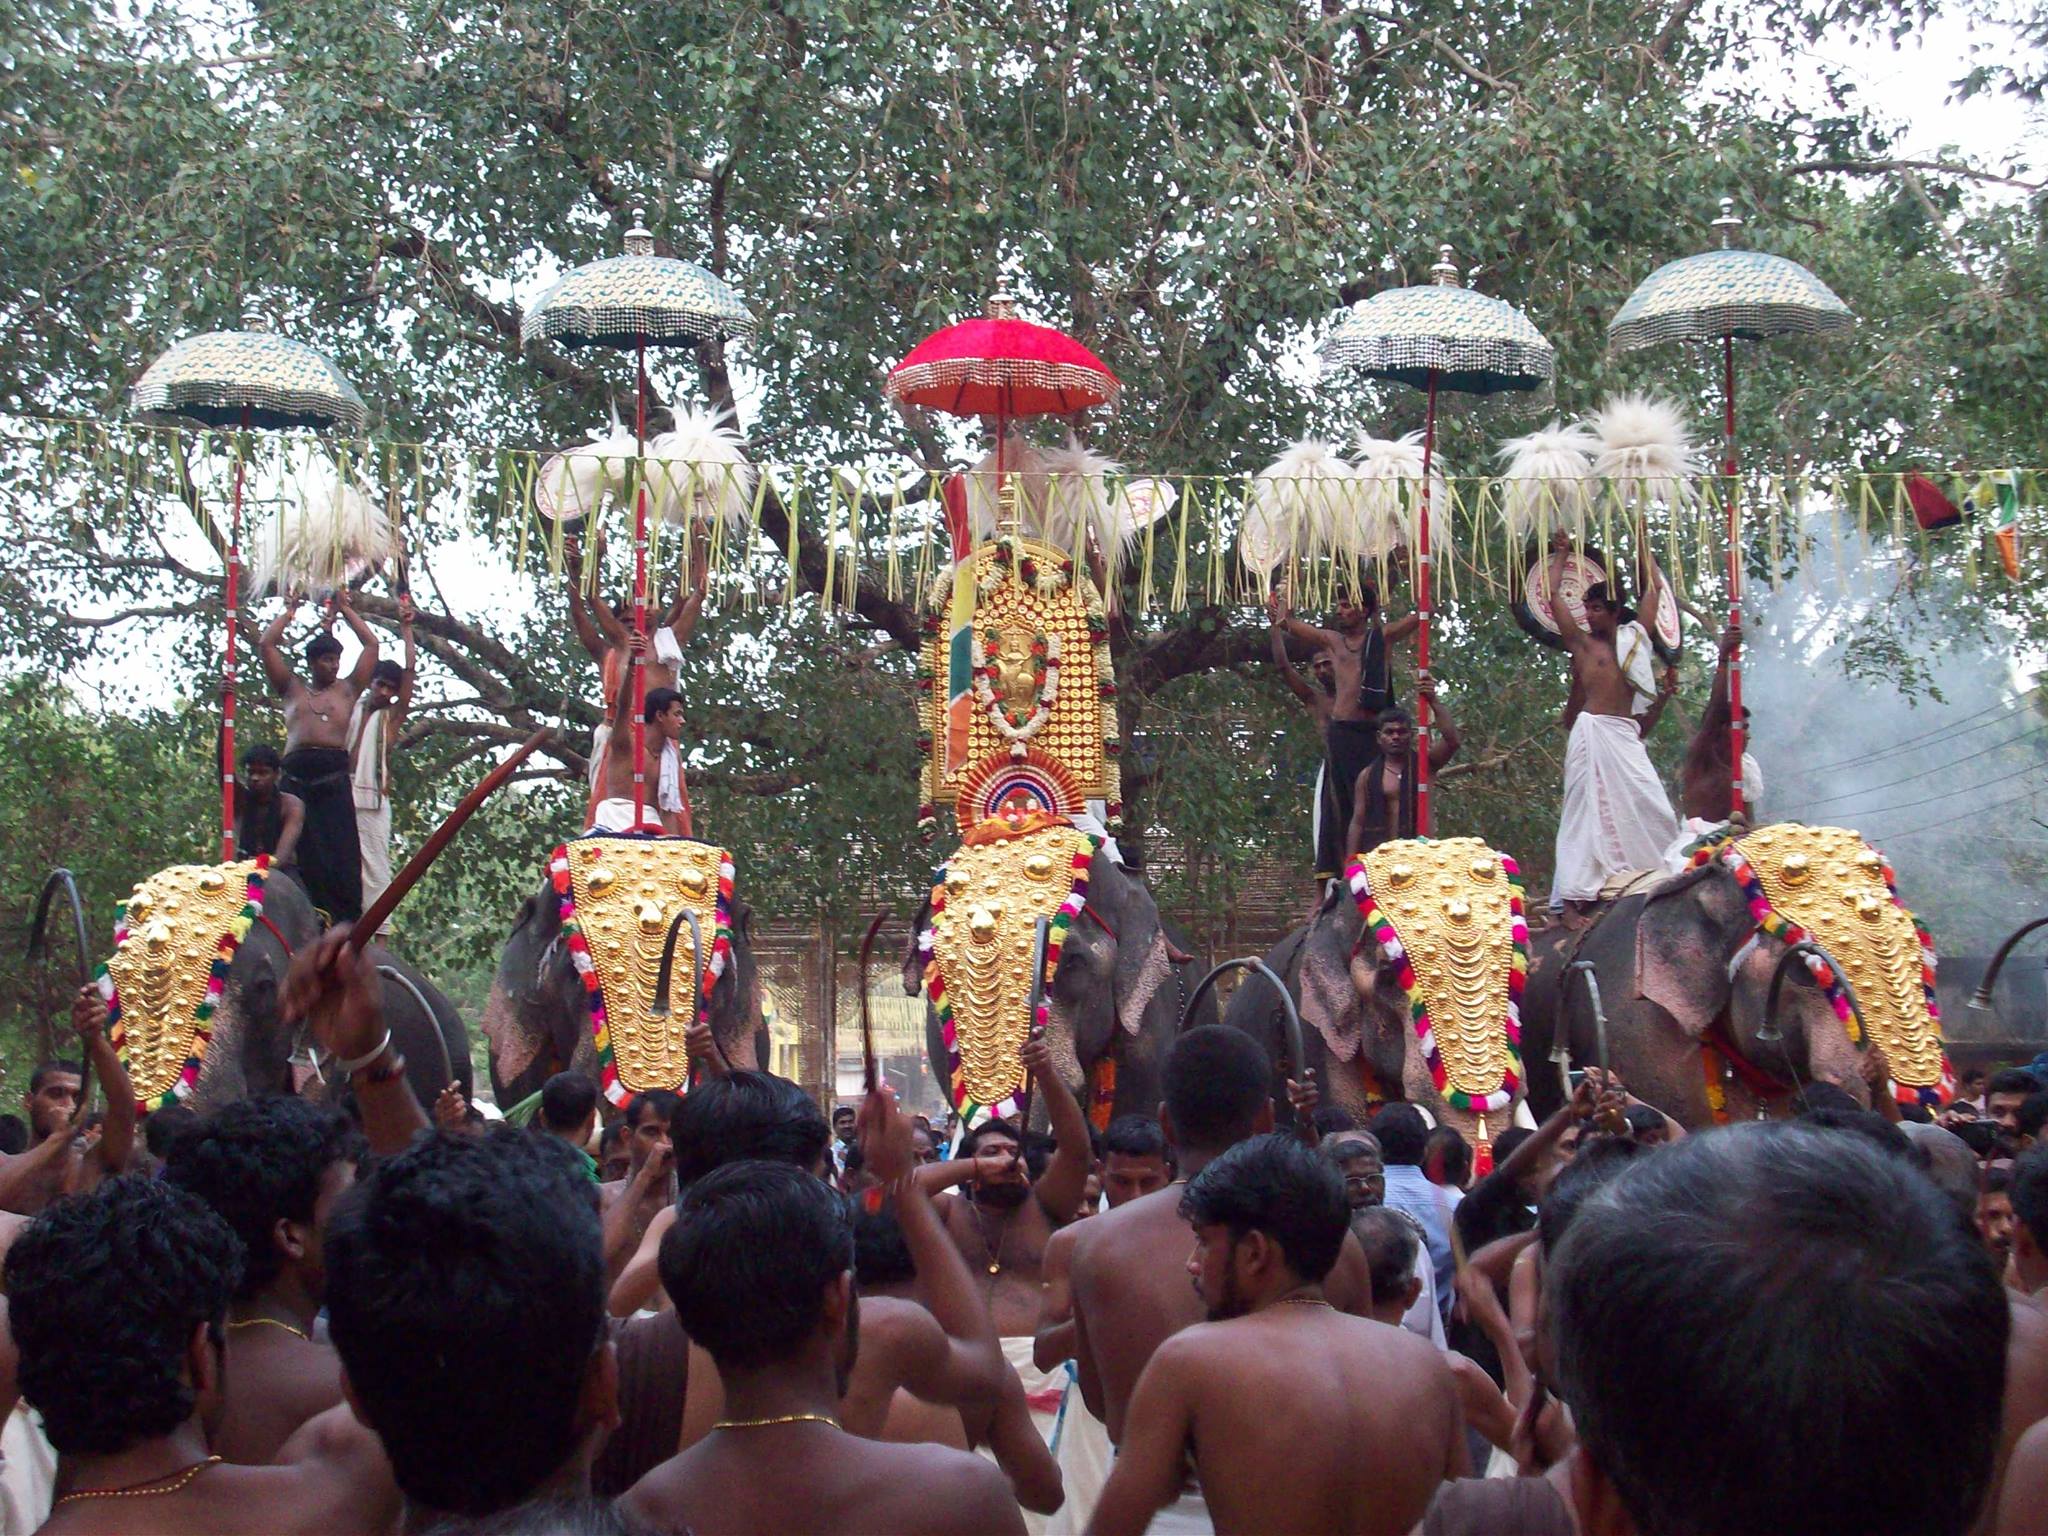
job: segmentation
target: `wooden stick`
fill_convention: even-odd
[[[859,952],[860,1020],[865,1091],[873,1094],[878,1082],[878,1070],[872,1034],[869,982],[869,967],[871,952],[878,934],[891,915],[886,907],[876,914],[867,930]]]
[[[531,735],[519,748],[476,785],[403,867],[385,890],[375,899],[354,926],[355,932],[374,937],[403,897],[423,875],[480,805],[507,781],[517,767],[539,747],[554,738],[551,728],[544,728]]]

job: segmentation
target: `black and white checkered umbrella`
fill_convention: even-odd
[[[545,340],[572,347],[594,345],[617,347],[693,345],[701,341],[748,337],[754,332],[755,320],[735,290],[722,279],[692,262],[653,255],[653,237],[636,216],[635,227],[625,236],[626,254],[578,266],[558,280],[527,311],[521,321],[522,346]]]
[[[1449,246],[1443,246],[1430,284],[1380,291],[1341,313],[1320,351],[1323,377],[1347,369],[1419,387],[1482,395],[1539,388],[1554,376],[1554,352],[1550,343],[1521,311],[1505,302],[1460,286]]]
[[[200,334],[176,343],[150,366],[132,387],[132,408],[145,420],[164,425],[245,426],[271,430],[296,428],[359,434],[367,423],[367,409],[361,396],[329,358],[311,346],[262,330],[239,330]]]

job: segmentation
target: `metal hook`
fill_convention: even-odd
[[[1267,980],[1278,994],[1282,1004],[1286,1043],[1289,1051],[1288,1072],[1290,1077],[1304,1082],[1310,1078],[1310,1069],[1305,1059],[1304,1039],[1298,1009],[1284,981],[1259,957],[1247,956],[1220,962],[1208,972],[1194,990],[1183,1012],[1177,1033],[1184,1033],[1206,995],[1224,973],[1235,970],[1252,971]]]
[[[693,951],[692,969],[693,998],[701,981],[703,960],[702,951],[701,927],[695,911],[684,905],[670,923],[665,937],[654,997],[649,1009],[650,1016],[665,1018],[670,1014],[674,951],[681,926],[687,922],[692,935]],[[713,1028],[712,1045],[726,1073],[734,1071]]]

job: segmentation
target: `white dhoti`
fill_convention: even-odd
[[[631,797],[609,797],[598,802],[594,810],[591,825],[585,830],[593,832],[623,833],[635,830],[634,803]],[[659,827],[659,817],[654,804],[650,801],[641,807],[641,824],[653,829]]]
[[[56,1456],[43,1432],[40,1421],[25,1404],[19,1402],[0,1427],[0,1536],[29,1536],[46,1522],[52,1510],[55,1490]]]
[[[1179,1499],[1156,1512],[1147,1528],[1149,1536],[1213,1536],[1214,1526],[1203,1495],[1198,1489],[1183,1490]]]
[[[364,807],[358,798],[356,819],[361,855],[363,900],[366,908],[390,885],[392,876],[390,850],[390,802],[379,795],[375,807]],[[382,931],[388,931],[388,920]]]
[[[1664,787],[1651,763],[1633,718],[1580,713],[1572,726],[1565,763],[1563,804],[1557,838],[1551,896],[1553,902],[1595,900],[1610,877],[1627,871],[1658,868],[1679,827]]]
[[[1092,1517],[1113,1464],[1114,1450],[1104,1423],[1089,1410],[1083,1398],[1072,1362],[1067,1363],[1068,1380],[1058,1420],[1053,1447],[1062,1475],[1066,1501],[1047,1523],[1047,1536],[1081,1536]]]
[[[1050,1371],[1039,1370],[1033,1359],[1035,1338],[1028,1336],[1004,1336],[1000,1340],[1005,1358],[1020,1379],[1034,1426],[1048,1446],[1052,1444],[1067,1376],[1064,1363]],[[1023,1510],[1022,1514],[1027,1536],[1047,1536],[1050,1517]],[[993,1463],[996,1459],[991,1449],[984,1443],[976,1452]]]

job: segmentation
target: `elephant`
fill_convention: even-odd
[[[1161,1101],[1163,1058],[1179,1029],[1196,978],[1186,975],[1192,960],[1182,957],[1146,885],[1121,864],[1098,850],[1090,866],[1085,908],[1068,930],[1047,995],[1047,1039],[1059,1076],[1087,1109],[1091,1107],[1093,1073],[1106,1058],[1117,1072],[1110,1117],[1132,1114],[1155,1117]],[[902,968],[906,994],[916,996],[924,987],[924,965],[916,940],[929,923],[931,907],[928,897],[914,921]],[[935,1009],[927,1007],[927,1047],[934,1074],[942,1082],[949,1082],[947,1052]],[[1217,1010],[1211,993],[1187,1026],[1217,1023]],[[1042,1094],[1032,1105],[1033,1125],[1046,1124]]]
[[[1381,1101],[1408,1101],[1426,1108],[1438,1123],[1454,1126],[1471,1141],[1477,1138],[1480,1116],[1449,1107],[1433,1083],[1393,968],[1370,939],[1360,948],[1364,925],[1354,900],[1340,888],[1332,890],[1309,923],[1289,934],[1264,957],[1266,965],[1284,981],[1301,1015],[1303,1051],[1324,1105],[1338,1106],[1363,1124]],[[1246,972],[1233,993],[1222,1022],[1251,1035],[1265,1047],[1274,1064],[1275,1119],[1284,1124],[1291,1113],[1286,1088],[1286,1045],[1282,1005],[1267,980]],[[1510,1125],[1513,1108],[1486,1117],[1489,1139]]]
[[[265,880],[262,920],[252,925],[235,954],[220,1002],[215,1008],[211,1040],[187,1104],[200,1115],[244,1097],[299,1093],[315,1099],[329,1098],[331,1086],[316,1078],[301,1084],[291,1062],[302,1032],[282,1026],[278,1017],[279,992],[292,955],[314,944],[324,929],[302,885],[287,872],[272,870]],[[469,1093],[473,1075],[466,1029],[453,1004],[420,973],[380,945],[372,945],[368,956],[380,971],[383,1011],[397,1049],[405,1056],[407,1079],[425,1106],[452,1080]]]
[[[1778,999],[1775,1039],[1764,1034],[1764,1016],[1771,977],[1786,948],[1769,935],[1743,951],[1756,926],[1740,885],[1715,861],[1617,899],[1582,936],[1557,926],[1532,935],[1529,979],[1523,1002],[1523,1044],[1531,1109],[1540,1118],[1557,1108],[1566,1094],[1561,1067],[1549,1060],[1561,1035],[1573,1066],[1598,1065],[1599,1046],[1588,988],[1564,974],[1572,959],[1592,962],[1605,1015],[1607,1061],[1634,1094],[1691,1129],[1716,1123],[1706,1088],[1708,1033],[1741,1059],[1736,1071],[1714,1074],[1725,1079],[1725,1111],[1730,1119],[1752,1118],[1804,1082],[1832,1081],[1863,1104],[1870,1101],[1858,1050],[1824,994],[1796,959],[1789,967]]]
[[[523,901],[502,949],[481,1025],[488,1042],[491,1081],[497,1102],[508,1107],[538,1091],[553,1074],[570,1069],[597,1078],[597,1058],[585,991],[564,938],[559,899],[550,879],[544,875],[538,892]],[[757,968],[751,949],[751,907],[737,899],[733,900],[731,961],[712,993],[711,1018],[714,1038],[732,1069],[755,1070],[769,1059]],[[687,994],[689,941],[685,933],[677,953],[679,984]]]

